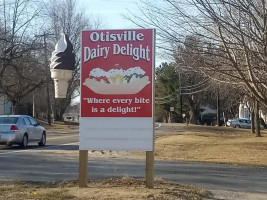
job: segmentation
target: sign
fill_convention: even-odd
[[[174,107],[170,107],[170,112],[173,112],[174,111]]]
[[[81,107],[80,130],[80,150],[90,149],[98,150],[153,150],[153,93],[154,71],[154,29],[133,29],[131,30],[108,30],[82,31],[82,55],[81,78]]]

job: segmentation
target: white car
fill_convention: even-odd
[[[250,129],[251,127],[251,121],[249,119],[237,118],[235,119],[231,119],[227,121],[227,126],[230,126],[236,128],[245,128]],[[260,129],[262,129],[263,131],[264,127],[263,125],[262,125],[260,125]]]
[[[24,148],[26,148],[29,142],[37,142],[40,146],[44,146],[46,143],[46,131],[44,127],[40,126],[40,124],[36,122],[33,118],[27,115],[2,115],[4,116],[0,116],[0,144],[4,144],[8,146],[12,146],[13,144],[17,144]]]

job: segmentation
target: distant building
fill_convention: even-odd
[[[239,108],[239,118],[251,119],[250,118],[250,112],[248,106],[244,103],[240,103]]]
[[[259,113],[260,117],[263,119],[266,124],[267,122],[267,114],[265,110],[265,112],[262,110],[260,110]]]
[[[213,109],[208,106],[201,106],[200,109],[199,120],[200,124],[207,125],[211,125],[215,123],[217,119],[217,110]]]
[[[249,105],[246,103],[242,103],[244,102],[240,103],[239,108],[239,113],[238,117],[240,118],[251,119],[251,113],[250,115]],[[259,110],[260,119],[261,118],[263,119],[266,124],[267,122],[267,113],[262,110]]]
[[[8,100],[5,96],[0,94],[0,115],[11,114],[12,112],[12,105],[10,101],[8,101]]]
[[[67,108],[65,113],[63,115],[64,121],[70,121],[77,122],[79,121],[80,113],[80,105],[81,104],[77,103],[74,105],[67,106],[69,107]]]

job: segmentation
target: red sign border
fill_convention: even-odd
[[[151,98],[152,102],[150,103],[151,109],[151,115],[150,117],[154,118],[155,106],[154,107],[155,101],[155,90],[154,92],[155,86],[155,50],[156,30],[152,28],[148,29],[108,29],[90,30],[83,30],[81,34],[83,34],[83,32],[104,31],[130,31],[147,30],[151,30],[152,38],[151,49],[151,53],[152,57],[151,64],[152,69],[151,70]],[[80,92],[81,90],[80,97],[80,117],[86,118],[97,117],[95,116],[82,116],[82,102],[83,98],[82,93],[82,85],[83,87],[82,78],[82,68],[83,62],[82,58],[83,58],[82,52],[83,44],[81,46],[81,60],[80,79]],[[131,116],[126,116],[127,118],[131,118]],[[141,118],[137,116],[135,116],[138,118]],[[82,42],[82,38],[81,36],[81,40]],[[123,117],[125,116],[120,116]],[[101,119],[101,116],[100,117]]]

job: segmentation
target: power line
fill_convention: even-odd
[[[204,91],[211,87],[210,80],[211,82],[211,78],[210,78],[202,80],[200,83],[199,83],[192,85],[181,87],[180,87],[172,92],[172,93],[166,96],[162,97],[155,97],[155,103],[158,104],[162,104],[171,103],[169,102],[176,100],[172,97],[178,93],[179,96],[178,97],[181,95],[191,95],[199,93]],[[180,84],[181,86],[181,83]]]
[[[190,95],[202,92],[212,86],[210,85],[208,85],[208,86],[200,90],[188,92],[180,93],[183,95]]]
[[[201,85],[205,84],[210,81],[210,79],[206,79],[201,82],[197,84],[183,87],[180,88],[182,89],[187,89],[201,86]]]

